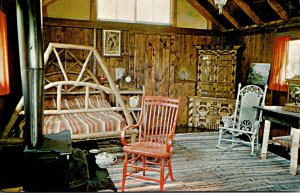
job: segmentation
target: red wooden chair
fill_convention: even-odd
[[[181,98],[178,99],[174,98],[159,96],[143,96],[142,100],[140,117],[137,124],[126,126],[121,133],[121,139],[125,156],[123,169],[122,190],[124,192],[126,178],[129,176],[145,180],[155,181],[160,183],[160,191],[163,191],[165,181],[169,176],[172,181],[174,180],[172,172],[171,158],[172,152],[172,143],[175,132]],[[138,128],[139,132],[137,142],[127,143],[125,139],[125,133],[127,129],[131,129],[134,128]],[[160,178],[146,177],[146,171],[159,172],[160,174]],[[168,174],[165,176],[165,166],[168,166]],[[128,166],[132,168],[131,171],[127,170]],[[161,169],[157,169],[159,165]]]

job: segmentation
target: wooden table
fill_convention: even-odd
[[[263,111],[263,119],[265,120],[264,127],[263,140],[262,144],[261,157],[262,159],[266,159],[269,140],[269,135],[271,126],[271,122],[272,122],[286,126],[290,127],[292,131],[291,133],[292,137],[291,153],[290,166],[290,173],[294,175],[296,175],[297,171],[298,159],[298,149],[299,145],[300,129],[300,113],[295,113],[283,110],[283,106],[257,106],[254,108],[256,108]]]

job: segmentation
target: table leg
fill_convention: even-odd
[[[296,175],[297,171],[298,161],[298,151],[300,135],[300,129],[298,129],[292,128],[293,131],[292,136],[292,143],[290,153],[291,153],[290,164],[290,172],[292,175]]]
[[[266,159],[267,155],[267,151],[268,147],[269,138],[271,123],[269,120],[265,120],[264,127],[263,139],[261,153],[261,157],[262,159]]]

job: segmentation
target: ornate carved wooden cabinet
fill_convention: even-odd
[[[218,98],[212,97],[190,96],[189,99],[189,124],[187,124],[191,127],[206,128],[212,130],[218,130],[219,126],[221,123],[221,117],[224,116],[230,115],[233,113],[234,109],[235,99]]]
[[[193,127],[208,128],[206,129],[217,130],[221,122],[221,116],[230,115],[234,109],[235,97],[237,55],[237,53],[239,46],[219,46],[201,45],[195,46],[198,51],[197,74],[197,96],[189,96],[189,117],[188,126]]]

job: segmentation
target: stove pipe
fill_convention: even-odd
[[[36,149],[41,146],[42,142],[43,115],[44,97],[44,72],[43,49],[42,27],[41,0],[17,0],[16,6],[18,30],[19,53],[20,57],[20,64],[22,83],[22,88],[24,99],[24,108],[26,119],[25,130],[26,128],[26,140],[27,148],[32,149]]]

